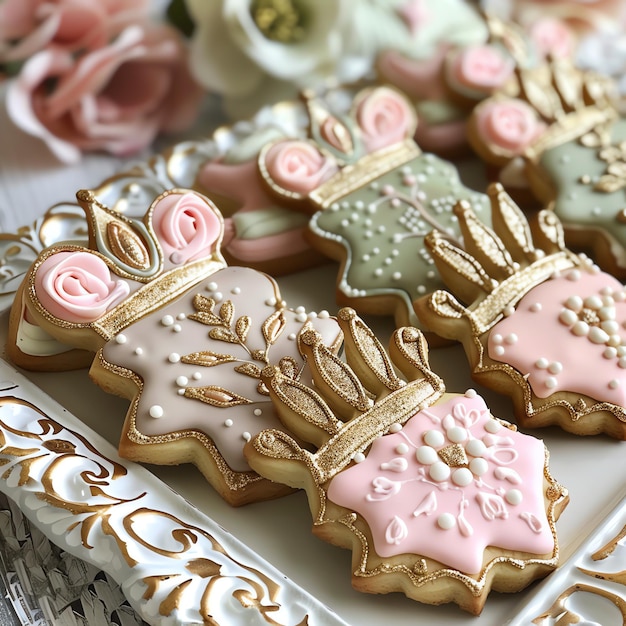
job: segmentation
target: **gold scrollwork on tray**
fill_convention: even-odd
[[[154,505],[146,485],[123,465],[100,454],[94,445],[81,435],[68,429],[27,401],[12,396],[0,397],[0,481],[2,488],[17,487],[26,492],[27,506],[52,537],[63,537],[64,541],[92,554],[95,561],[108,562],[119,572],[126,566],[122,585],[128,598],[143,601],[145,612],[164,617],[174,617],[182,623],[202,623],[214,626],[233,623],[233,616],[256,614],[258,622],[273,625],[307,624],[309,619],[305,606],[298,606],[294,612],[284,610],[283,581],[277,581],[257,567],[247,564],[240,555],[231,554],[223,542],[206,530]]]

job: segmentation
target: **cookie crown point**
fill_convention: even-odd
[[[483,332],[499,319],[506,309],[517,302],[529,289],[559,272],[582,264],[582,259],[565,248],[561,223],[551,211],[543,211],[538,214],[534,240],[525,216],[509,196],[499,186],[493,185],[489,189],[492,206],[494,231],[482,225],[471,207],[458,207],[459,226],[464,237],[464,248],[434,233],[426,238],[426,244],[444,280],[455,295],[440,291],[429,297],[430,306],[444,317],[458,318],[460,313],[471,319],[477,332]],[[469,305],[463,311],[457,298]]]
[[[271,378],[265,378],[266,367],[262,374],[280,416],[298,414],[299,419],[324,431],[332,437],[306,460],[318,484],[328,480],[351,462],[356,453],[363,452],[374,439],[388,432],[391,425],[404,423],[420,409],[431,405],[441,397],[445,389],[442,381],[429,367],[427,355],[428,349],[422,334],[416,328],[402,328],[395,331],[389,357],[370,329],[350,308],[340,311],[338,316],[345,340],[345,361],[340,360],[323,344],[304,350],[314,384],[310,387],[287,377],[277,368],[273,369]],[[394,364],[405,374],[409,382],[399,378],[395,373]],[[344,418],[344,424],[334,415]]]

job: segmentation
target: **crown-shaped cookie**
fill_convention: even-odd
[[[259,430],[279,425],[259,372],[271,363],[296,380],[306,375],[304,360],[298,349],[298,334],[315,327],[336,351],[342,337],[335,321],[327,315],[308,314],[303,308],[288,309],[273,278],[250,268],[226,267],[219,250],[223,219],[215,206],[199,193],[176,189],[157,196],[142,219],[126,218],[97,202],[89,191],[77,194],[88,215],[89,247],[59,245],[43,251],[30,270],[12,310],[8,353],[20,364],[39,369],[59,364],[59,352],[63,357],[62,365],[84,365],[84,358],[72,364],[73,354],[65,352],[68,346],[80,348],[93,359],[90,374],[104,389],[131,400],[120,443],[120,455],[133,460],[162,464],[194,463],[226,500],[235,505],[282,494],[285,488],[263,480],[249,468],[243,456],[243,444]]]
[[[357,589],[373,593],[401,591],[414,600],[435,604],[454,602],[472,613],[480,613],[490,588],[513,591],[553,569],[558,561],[555,521],[567,500],[567,492],[549,475],[546,453],[543,442],[517,432],[515,427],[492,417],[483,400],[471,389],[463,395],[445,394],[442,380],[429,368],[427,343],[416,328],[404,327],[393,332],[388,355],[374,335],[352,309],[341,309],[337,317],[344,333],[346,363],[334,357],[314,330],[301,335],[302,348],[313,374],[314,388],[295,382],[275,368],[266,368],[261,374],[284,425],[299,438],[313,443],[317,450],[310,452],[285,433],[268,429],[246,444],[245,453],[255,470],[273,480],[306,490],[313,518],[313,531],[327,541],[353,550],[352,583]]]
[[[626,356],[626,290],[614,277],[600,271],[586,256],[574,254],[565,247],[563,231],[557,217],[550,211],[541,211],[530,228],[525,216],[498,184],[489,187],[495,232],[480,222],[468,203],[459,203],[455,209],[464,238],[464,249],[433,232],[427,238],[427,244],[450,291],[439,291],[418,301],[416,309],[423,322],[435,332],[447,338],[462,341],[476,381],[513,397],[518,422],[528,428],[556,424],[573,433],[586,435],[604,432],[621,439],[626,438]]]
[[[293,202],[294,207],[313,212],[307,234],[313,246],[325,254],[342,262],[337,282],[337,297],[342,304],[349,304],[362,312],[395,315],[398,324],[417,322],[411,305],[414,299],[440,286],[437,274],[423,243],[425,234],[435,227],[451,237],[460,235],[451,208],[460,199],[470,199],[477,207],[488,206],[486,197],[464,186],[453,165],[430,154],[423,154],[412,138],[416,122],[414,109],[403,95],[387,86],[365,89],[357,94],[349,116],[332,115],[317,99],[309,99],[310,140],[285,139],[266,145],[259,157],[259,169],[270,190]]]

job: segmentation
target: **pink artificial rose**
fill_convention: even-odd
[[[475,122],[480,138],[494,153],[506,156],[510,158],[521,155],[546,128],[545,124],[539,120],[534,110],[523,101],[515,99],[505,99],[501,100],[486,101],[475,109]]]
[[[111,309],[128,295],[130,291],[128,283],[120,279],[114,280],[105,261],[94,253],[78,252],[59,252],[48,257],[37,270],[35,281],[35,289],[39,301],[46,310],[59,319],[77,323],[86,323],[94,321]]]
[[[515,65],[513,59],[500,49],[495,46],[487,44],[468,46],[459,51],[452,59],[448,74],[452,88],[456,87],[461,93],[483,97],[504,84],[507,79],[512,75]]]
[[[146,18],[148,11],[148,0],[68,0],[4,0],[0,5],[0,62],[24,60],[48,46],[71,52],[87,49],[93,49],[104,45],[128,25]]]
[[[323,154],[313,144],[300,140],[284,140],[273,144],[265,154],[264,166],[270,178],[281,188],[291,194],[304,195],[316,188],[338,171],[338,167],[332,158]]]
[[[204,257],[210,256],[214,244],[222,232],[222,222],[219,216],[206,199],[195,193],[169,193],[161,197],[153,207],[152,216],[152,225],[163,251],[166,256],[175,266]]]
[[[412,137],[415,131],[416,123],[415,113],[405,97],[398,92],[387,87],[381,87],[372,90],[357,104],[356,119],[360,128],[366,151],[370,153],[400,142],[406,138]]]
[[[545,17],[539,19],[532,24],[529,29],[529,35],[535,44],[538,51],[544,58],[550,56],[558,59],[567,58],[573,55],[575,44],[573,33],[563,20],[549,17]]]
[[[42,139],[60,160],[69,163],[79,161],[82,151],[104,150],[119,156],[129,155],[148,146],[158,133],[182,130],[193,122],[202,93],[189,75],[182,42],[174,30],[164,26],[145,27],[132,26],[125,29],[111,44],[77,57],[68,52],[52,47],[35,55],[25,63],[19,75],[7,90],[7,110],[14,123],[26,132]]]

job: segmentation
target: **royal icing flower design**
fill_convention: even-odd
[[[124,299],[130,292],[129,284],[113,275],[107,263],[97,255],[86,252],[58,252],[47,257],[41,264],[37,272],[35,286],[41,304],[53,315],[60,319],[75,323],[87,323],[96,320]]]
[[[484,549],[490,545],[512,550],[529,551],[540,555],[553,550],[553,538],[545,512],[543,492],[544,448],[540,441],[511,429],[492,417],[483,400],[472,389],[463,396],[458,396],[420,411],[402,427],[391,428],[391,433],[375,440],[365,458],[335,477],[327,489],[330,500],[362,514],[370,527],[377,553],[384,557],[405,553],[420,554],[468,574],[477,574],[482,570]]]
[[[623,405],[626,400],[626,293],[623,285],[611,276],[590,265],[575,268],[553,277],[530,290],[507,316],[493,327],[488,340],[489,356],[495,360],[509,363],[527,377],[533,391],[539,397],[544,398],[558,391],[582,393],[598,400]],[[581,368],[579,363],[585,363],[588,367]]]

